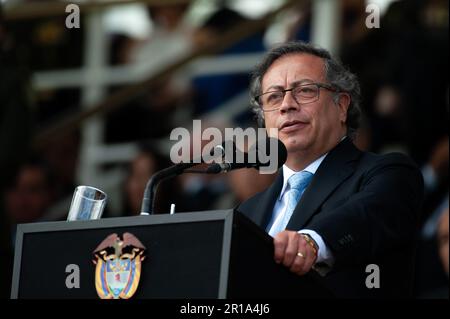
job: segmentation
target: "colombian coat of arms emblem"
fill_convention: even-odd
[[[96,266],[95,271],[95,285],[98,296],[102,299],[129,299],[134,295],[138,287],[141,273],[141,263],[145,258],[144,254],[145,248],[139,240],[132,233],[123,233],[123,240],[115,233],[108,236],[93,252],[95,258],[93,261]]]

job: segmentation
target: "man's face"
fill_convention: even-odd
[[[266,128],[279,128],[279,138],[285,145],[289,153],[299,152],[317,155],[327,152],[347,133],[345,123],[350,99],[348,95],[341,94],[338,104],[333,102],[333,92],[321,87],[319,93],[319,99],[315,102],[299,105],[292,96],[292,92],[287,92],[279,109],[269,112],[265,112],[265,122]],[[273,63],[262,79],[262,93],[277,89],[291,89],[295,84],[319,83],[327,83],[325,76],[324,62],[321,58],[307,54],[290,54],[280,58]]]

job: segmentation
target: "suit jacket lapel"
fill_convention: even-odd
[[[295,230],[301,230],[305,225],[316,212],[320,206],[339,185],[353,173],[355,161],[359,158],[361,152],[355,147],[350,139],[346,138],[333,149],[329,153],[319,167],[310,184],[305,191],[296,207],[286,229]]]
[[[283,172],[281,168],[275,180],[267,190],[263,194],[258,205],[258,215],[255,216],[254,220],[257,224],[262,226],[265,229],[270,221],[273,211],[275,203],[281,191],[283,184]]]

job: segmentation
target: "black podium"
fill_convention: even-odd
[[[96,270],[94,251],[109,236],[114,233],[121,237],[124,233],[132,234],[145,248],[144,254],[145,258],[141,263],[139,283],[133,298],[236,298],[331,297],[327,290],[320,286],[313,274],[301,277],[292,274],[284,267],[275,263],[273,259],[273,246],[271,237],[238,212],[232,210],[204,212],[102,219],[90,221],[36,223],[19,225],[17,231],[13,278],[11,298],[99,298],[96,289]],[[79,287],[67,287],[67,279],[74,264],[79,270]],[[114,248],[104,248],[102,254],[109,250],[113,254]]]

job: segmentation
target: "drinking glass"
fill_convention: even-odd
[[[68,215],[67,221],[100,219],[102,215],[107,199],[107,195],[101,190],[91,186],[86,186],[82,185],[77,187],[75,189]]]

